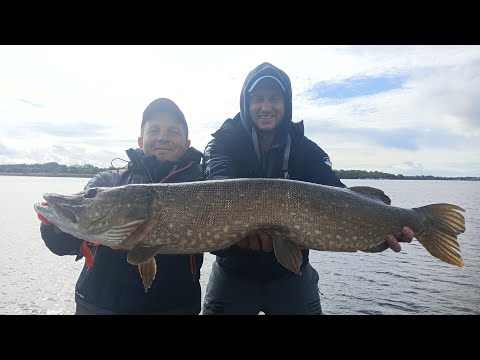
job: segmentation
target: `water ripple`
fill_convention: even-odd
[[[480,200],[480,182],[348,180],[344,182],[349,186],[362,185],[380,188],[392,198],[392,205],[410,208],[438,202],[450,202],[464,207],[467,229],[459,238],[466,267],[461,269],[448,265],[433,257],[415,240],[410,244],[402,244],[402,250],[399,254],[389,250],[379,253],[341,253],[312,251],[310,259],[320,276],[319,286],[324,314],[349,315],[399,315],[430,314],[480,315]],[[0,259],[0,314],[26,314],[41,315],[72,314],[74,310],[74,287],[84,262],[74,262],[73,257],[60,257],[53,254],[46,248],[39,234],[39,222],[33,211],[33,204],[41,200],[41,194],[48,191],[75,192],[84,187],[86,179],[64,178],[0,177],[0,195],[3,201],[11,206],[0,214],[0,219],[3,226],[0,251],[3,255]],[[214,256],[206,253],[201,275],[201,283],[204,294]]]

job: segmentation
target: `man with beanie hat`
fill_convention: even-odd
[[[240,97],[240,112],[232,119],[227,119],[213,137],[204,150],[205,164],[205,180],[235,178],[283,178],[339,187],[346,187],[333,170],[329,156],[316,144],[304,136],[303,120],[295,124],[292,120],[292,89],[290,80],[285,72],[269,63],[262,63],[250,72],[244,82]],[[213,265],[206,291],[202,314],[240,314],[255,315],[261,312],[268,314],[322,314],[318,287],[319,275],[309,262],[309,249],[302,249],[303,262],[300,269],[301,275],[294,274],[279,263],[273,251],[272,239],[263,233],[246,238],[224,250],[214,252],[216,259]],[[410,228],[404,227],[402,236],[397,239],[392,235],[386,235],[386,245],[396,251],[400,251],[398,240],[410,242],[414,235]]]
[[[43,222],[40,226],[41,235],[47,247],[56,255],[76,255],[78,260],[84,257],[86,261],[75,287],[76,315],[103,314],[179,314],[196,315],[200,313],[201,303],[200,271],[203,261],[203,254],[157,255],[144,265],[156,267],[155,279],[151,279],[144,273],[140,274],[139,267],[127,263],[127,252],[100,245],[89,243],[62,232],[55,225]],[[165,98],[159,98],[150,103],[143,113],[138,141],[139,148],[126,150],[130,160],[126,169],[105,171],[96,175],[86,184],[85,189],[96,187],[113,187],[130,184],[198,181],[202,179],[202,153],[190,146],[187,123],[184,114],[172,100]]]

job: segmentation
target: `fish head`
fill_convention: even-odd
[[[47,203],[38,203],[34,205],[35,210],[49,221],[59,227],[62,231],[82,239],[106,244],[108,240],[113,241],[112,236],[114,232],[119,241],[135,230],[137,226],[144,222],[149,216],[151,201],[151,193],[148,187],[140,187],[132,185],[118,187],[95,187],[73,194],[48,193],[42,194]]]

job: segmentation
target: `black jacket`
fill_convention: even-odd
[[[303,120],[297,123],[292,122],[292,97],[290,80],[284,72],[270,64],[264,63],[251,72],[245,81],[240,98],[240,112],[232,119],[227,119],[218,131],[212,134],[213,138],[207,145],[204,152],[205,160],[205,180],[232,178],[286,178],[339,187],[346,187],[332,169],[329,157],[318,145],[304,136]],[[285,116],[277,129],[273,145],[267,153],[260,152],[254,144],[257,140],[255,127],[249,116],[245,91],[259,76],[272,75],[281,81],[286,90]],[[267,253],[232,246],[225,250],[214,252],[217,256],[217,261],[223,270],[249,276],[275,278],[290,272],[277,261],[273,252]],[[308,262],[309,250],[303,250],[303,268]],[[290,142],[290,148],[288,152],[288,142]],[[285,154],[288,161],[284,162]]]
[[[112,250],[108,246],[89,247],[94,255],[94,264],[88,271],[85,265],[75,286],[75,301],[95,312],[123,314],[199,314],[201,309],[200,269],[203,262],[203,254],[187,255],[156,255],[157,272],[151,288],[145,293],[138,267],[127,263],[127,252],[122,250]],[[202,179],[202,153],[191,147],[177,163],[168,162],[160,164],[154,156],[145,157],[142,151],[130,149],[127,153],[131,160],[126,170],[109,170],[98,174],[91,179],[85,187],[112,187],[135,183],[154,183],[159,182],[173,172],[179,170],[164,182],[175,182],[198,181]],[[64,233],[57,235],[52,228],[41,224],[41,235],[47,247],[56,255],[77,255],[77,260],[82,257],[80,251],[82,240]]]

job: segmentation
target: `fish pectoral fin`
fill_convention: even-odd
[[[296,274],[301,275],[300,268],[303,261],[303,257],[300,248],[294,243],[284,236],[279,233],[272,235],[273,241],[274,252],[279,263],[288,269]]]
[[[356,186],[352,187],[349,187],[348,189],[355,192],[368,197],[374,200],[383,202],[384,203],[388,205],[391,205],[391,199],[381,190],[376,188],[365,186]]]
[[[122,246],[122,243],[127,239],[128,239],[131,234],[135,232],[142,223],[144,223],[144,220],[136,220],[122,225],[114,226],[101,235],[102,241],[96,240],[103,244],[105,244],[115,249]]]
[[[156,265],[156,261],[154,257],[150,257],[146,262],[138,264],[139,273],[140,273],[145,290],[146,293],[151,286],[155,278],[157,269]]]

